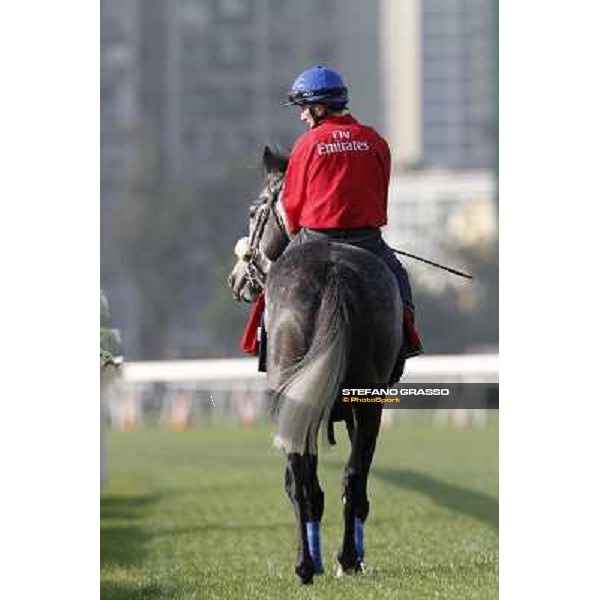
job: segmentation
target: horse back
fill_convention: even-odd
[[[330,304],[335,303],[341,320],[344,324],[346,353],[347,357],[344,380],[359,383],[386,383],[399,351],[402,340],[402,305],[396,280],[386,264],[371,252],[345,244],[318,241],[306,243],[288,250],[272,267],[267,282],[267,330],[269,334],[271,356],[267,358],[275,366],[286,368],[307,354],[311,348],[319,344],[319,316],[334,309]]]

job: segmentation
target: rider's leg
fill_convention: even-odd
[[[368,239],[357,245],[371,251],[384,261],[396,278],[403,303],[403,344],[394,366],[388,383],[392,384],[398,382],[404,373],[406,359],[421,354],[423,350],[421,342],[414,327],[415,319],[415,311],[413,302],[412,289],[408,275],[403,265],[382,238],[379,235],[372,239]],[[410,320],[412,323],[404,323],[404,320]]]
[[[398,283],[399,289],[403,303],[410,309],[414,311],[412,288],[408,274],[403,265],[383,239],[379,236],[363,245],[364,248],[373,251],[379,258],[383,260],[393,273]]]

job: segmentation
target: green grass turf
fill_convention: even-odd
[[[334,555],[341,541],[340,474],[349,451],[342,426],[336,425],[338,446],[321,454],[320,477],[327,498],[322,533],[326,573],[311,586],[300,586],[293,571],[295,544],[293,512],[283,489],[283,457],[270,446],[269,428],[264,425],[245,430],[231,425],[214,428],[198,426],[184,433],[156,430],[108,434],[110,480],[101,498],[101,598],[106,599],[230,599],[350,599],[498,598],[498,412],[491,412],[487,424],[480,429],[459,430],[434,426],[429,418],[414,413],[380,435],[369,484],[371,515],[365,527],[366,561],[370,571],[366,575],[334,579]]]

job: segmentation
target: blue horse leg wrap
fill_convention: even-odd
[[[355,534],[355,543],[356,551],[360,560],[364,562],[364,542],[363,538],[364,530],[364,524],[362,520],[355,516],[354,530]]]
[[[320,537],[320,522],[311,521],[306,523],[307,535],[310,554],[314,564],[316,575],[323,574],[324,570],[321,556]]]

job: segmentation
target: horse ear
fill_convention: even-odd
[[[288,158],[285,154],[281,153],[277,150],[273,151],[269,146],[265,146],[263,154],[263,165],[268,174],[276,172],[284,174],[287,168]]]
[[[274,155],[269,146],[267,144],[264,148],[262,161],[264,167],[268,173],[272,172],[274,169]]]

